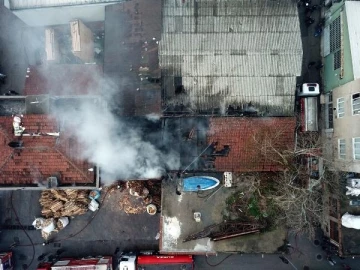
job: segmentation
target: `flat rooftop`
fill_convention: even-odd
[[[276,252],[278,247],[282,245],[286,235],[286,230],[283,228],[279,228],[273,231],[237,237],[230,239],[214,242],[207,238],[183,242],[186,237],[192,234],[202,231],[205,227],[216,224],[222,223],[224,220],[226,205],[226,199],[235,192],[243,189],[247,184],[229,188],[223,187],[207,200],[208,196],[203,198],[215,190],[208,191],[207,193],[183,192],[178,196],[176,192],[177,185],[175,174],[173,180],[167,180],[163,181],[162,202],[162,210],[160,220],[161,236],[159,246],[160,252],[166,254],[184,253],[187,254],[214,254],[218,252],[271,253]],[[196,222],[193,216],[194,212],[201,212],[201,222]],[[218,173],[207,173],[206,175],[222,179],[222,174]],[[188,174],[189,177],[195,174]]]

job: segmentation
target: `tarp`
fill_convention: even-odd
[[[348,213],[345,213],[342,217],[342,224],[344,227],[356,229],[360,230],[360,216],[355,216]]]

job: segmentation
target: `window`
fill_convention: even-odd
[[[333,129],[333,108],[332,93],[328,93],[330,94],[326,95],[325,110],[326,128],[327,129]]]
[[[334,68],[333,66],[334,70],[335,70],[339,69],[341,66],[341,51],[339,50],[340,51],[336,51],[334,54]]]
[[[330,52],[332,53],[340,49],[341,45],[341,20],[339,15],[330,25]]]
[[[344,102],[344,98],[338,98],[337,101],[337,116],[338,118],[342,118],[344,116],[345,112]]]
[[[339,159],[345,159],[346,157],[346,148],[345,139],[339,139],[338,141]]]
[[[360,137],[356,137],[358,138],[353,138],[353,149],[354,159],[356,160],[360,160]]]
[[[341,65],[341,16],[340,16],[334,20],[330,25],[330,53],[333,53],[333,61],[334,59],[333,66],[334,70],[340,69]]]
[[[353,115],[360,115],[360,93],[357,93],[352,95],[352,105]]]

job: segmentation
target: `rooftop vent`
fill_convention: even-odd
[[[21,120],[22,115],[20,116],[14,116],[13,119],[13,123],[14,135],[17,136],[21,136],[25,129],[26,128],[21,125],[22,121],[22,118]]]

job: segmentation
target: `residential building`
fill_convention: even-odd
[[[334,156],[335,166],[342,171],[360,173],[360,78],[332,90],[332,96],[333,106],[336,110],[333,111],[333,132]]]
[[[4,5],[23,21],[30,26],[37,26],[56,25],[67,24],[71,21],[77,19],[84,21],[85,23],[105,20],[105,6],[111,4],[122,2],[124,0],[39,0],[29,0],[25,1],[19,0],[5,0]]]
[[[333,149],[329,155],[333,157],[335,167],[342,171],[355,172],[360,172],[360,147],[359,143],[360,131],[360,92],[359,88],[360,84],[360,77],[359,48],[360,27],[358,21],[358,15],[360,11],[360,2],[356,1],[343,1],[336,3],[326,12],[326,26],[324,30],[322,51],[324,59],[324,69],[323,73],[324,89],[324,117],[325,121],[324,128],[326,136],[332,141]]]
[[[350,206],[350,202],[353,198],[344,195],[348,178],[359,178],[360,168],[360,73],[359,51],[360,26],[359,21],[360,1],[335,1],[330,8],[325,11],[325,26],[322,39],[323,73],[323,96],[324,121],[323,126],[324,156],[334,173],[327,176],[329,181],[339,181],[340,189],[333,190],[326,200],[329,208],[325,212],[327,219],[324,229],[325,233],[330,237],[331,243],[338,247],[341,256],[358,256],[360,252],[358,248],[360,239],[357,230],[352,229],[342,226],[341,218],[344,213],[348,212],[358,216],[360,213],[356,207]]]

